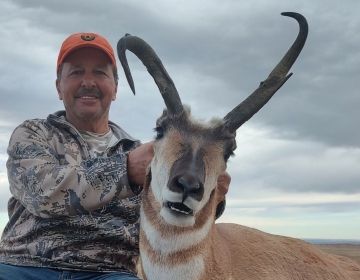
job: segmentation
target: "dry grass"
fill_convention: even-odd
[[[346,257],[356,261],[360,264],[360,245],[350,244],[323,244],[319,245],[315,245],[325,252],[328,253],[334,254]]]

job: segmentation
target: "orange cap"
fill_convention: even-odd
[[[114,66],[116,66],[116,62],[113,50],[109,43],[106,39],[99,35],[94,33],[77,33],[70,36],[64,41],[62,45],[58,56],[57,65],[56,71],[58,71],[59,67],[64,60],[66,56],[70,54],[73,51],[82,48],[86,47],[90,47],[99,49],[103,51],[107,54],[111,61]]]

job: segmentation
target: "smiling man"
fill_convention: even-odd
[[[111,102],[116,99],[117,87],[117,77],[114,77],[114,72],[116,76],[116,62],[114,58],[108,56],[105,52],[93,47],[85,47],[73,50],[67,55],[60,53],[58,64],[60,69],[56,83],[56,87],[60,98],[63,102],[67,113],[66,118],[68,122],[74,125],[77,129],[85,131],[91,131],[97,133],[104,133],[109,131],[108,122],[109,111]],[[88,40],[95,40],[95,36],[87,36]],[[80,44],[83,46],[88,44]]]
[[[146,169],[153,156],[152,142],[142,145],[119,126],[109,120],[110,105],[116,98],[118,83],[118,77],[114,52],[108,41],[99,35],[91,33],[78,33],[70,36],[63,42],[58,56],[56,88],[60,99],[64,104],[65,110],[51,114],[45,119],[37,119],[27,120],[16,128],[9,141],[7,168],[12,196],[8,204],[9,221],[3,233],[0,245],[0,280],[18,279],[80,279],[136,279],[136,267],[138,254],[140,191],[145,178]],[[227,175],[219,178],[219,186],[226,192],[231,178]]]

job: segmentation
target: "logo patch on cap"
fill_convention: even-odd
[[[81,35],[81,38],[86,41],[91,41],[95,39],[95,36],[89,35],[83,35],[85,34]]]

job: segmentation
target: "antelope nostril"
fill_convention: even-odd
[[[177,187],[185,193],[188,194],[196,194],[200,192],[200,185],[197,183],[190,183],[185,180],[181,178],[179,178],[176,183]]]
[[[177,188],[183,191],[185,191],[186,182],[184,180],[180,179],[177,179],[175,183]]]
[[[171,191],[182,194],[183,200],[183,202],[186,198],[191,197],[196,200],[200,201],[202,198],[204,193],[204,189],[203,182],[199,180],[198,176],[190,174],[185,174],[187,175],[179,176],[174,176],[170,181],[168,186]]]
[[[184,202],[186,198],[190,196],[192,198],[200,201],[202,199],[204,192],[204,187],[197,181],[189,181],[189,182],[183,178],[178,178],[178,179],[176,182],[176,183],[178,190],[181,190],[183,195],[183,200]]]
[[[198,188],[191,189],[191,193],[196,194],[198,194],[200,191],[200,187],[196,187]]]

